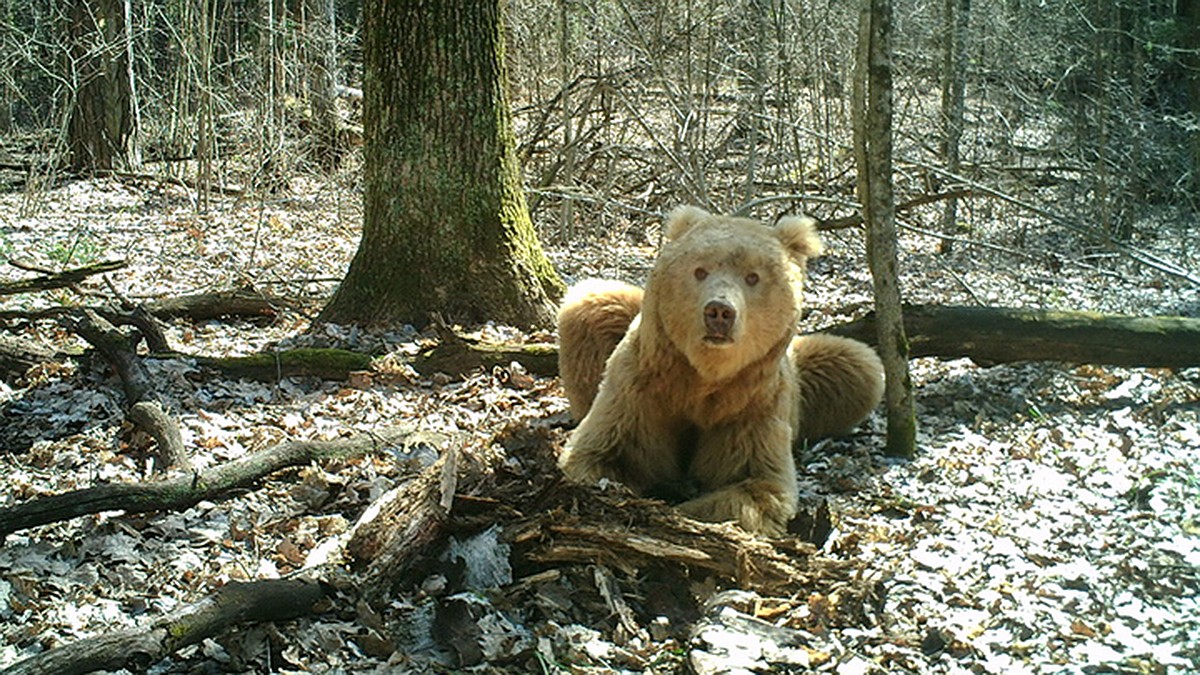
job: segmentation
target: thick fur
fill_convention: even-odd
[[[860,421],[879,400],[883,372],[870,347],[838,337],[795,338],[805,260],[821,251],[812,220],[789,217],[772,228],[751,220],[714,216],[694,207],[681,207],[667,219],[668,238],[640,299],[634,287],[614,282],[587,282],[569,293],[559,314],[561,373],[575,416],[582,419],[559,461],[565,473],[574,480],[591,482],[607,476],[641,493],[688,497],[680,508],[698,518],[716,521],[735,520],[748,530],[781,534],[795,512],[797,487],[791,447],[795,439],[845,430]],[[623,323],[629,327],[614,348],[611,343]]]
[[[580,421],[591,407],[599,387],[606,361],[626,333],[630,325],[641,309],[643,290],[620,281],[597,280],[584,281],[572,287],[564,297],[558,313],[558,322],[560,343],[559,360],[560,376],[574,418]]]

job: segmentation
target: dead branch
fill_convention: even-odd
[[[289,441],[224,464],[193,473],[178,475],[157,481],[129,484],[105,484],[61,494],[43,497],[0,509],[0,539],[19,530],[110,510],[123,510],[128,513],[184,509],[206,499],[215,499],[284,468],[330,459],[353,457],[401,444],[414,432],[410,429],[397,427],[376,433],[364,433],[344,439],[325,441]]]
[[[156,399],[152,380],[136,350],[136,343],[92,310],[82,310],[66,321],[72,329],[94,347],[114,369],[122,382],[130,407],[127,414],[130,421],[144,430],[156,441],[155,472],[164,472],[174,469],[190,469],[190,461],[177,422],[166,413],[164,405]],[[143,310],[139,309],[121,319],[123,323],[133,324],[151,347],[168,348],[165,336],[156,320]]]
[[[896,214],[900,214],[917,207],[951,199],[955,199],[973,196],[975,193],[969,189],[960,189],[937,193],[923,195],[896,205],[894,209]],[[818,230],[825,231],[858,227],[863,225],[863,217],[861,213],[856,213],[847,217],[820,221],[818,225]]]
[[[191,470],[190,458],[184,445],[179,427],[167,414],[157,401],[140,401],[129,407],[128,416],[132,422],[146,431],[157,442],[155,473],[164,473],[172,469]]]
[[[82,309],[67,315],[64,320],[66,327],[89,343],[113,368],[120,378],[128,401],[132,404],[140,401],[153,391],[151,378],[136,353],[133,343],[111,323],[91,309]]]
[[[146,627],[95,636],[53,649],[15,664],[4,671],[5,675],[78,674],[100,671],[128,669],[133,672],[141,672],[182,648],[220,634],[237,624],[285,621],[318,613],[322,603],[331,593],[331,589],[320,581],[298,578],[294,579],[267,579],[249,582],[231,582],[200,601],[153,620]]]
[[[246,195],[244,189],[214,184],[202,184],[198,181],[173,176],[109,170],[95,172],[99,176],[104,176],[126,181],[135,181],[154,184],[166,184],[193,190],[204,190],[224,196],[241,197]]]
[[[13,281],[0,282],[0,295],[6,295],[49,290],[73,286],[91,276],[117,270],[126,266],[126,260],[114,260],[96,263],[73,269],[59,272],[50,272],[38,269],[42,276],[33,278]]]

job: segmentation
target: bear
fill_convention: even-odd
[[[861,342],[829,335],[796,336],[805,264],[823,249],[811,218],[784,217],[774,227],[749,219],[715,215],[697,207],[683,206],[672,211],[665,223],[666,242],[652,268],[644,290],[621,282],[589,279],[569,289],[559,309],[560,377],[577,425],[558,460],[566,477],[586,484],[604,478],[619,481],[637,493],[681,502],[678,508],[701,521],[737,521],[746,531],[782,535],[797,509],[797,483],[792,448],[796,442],[849,431],[870,413],[882,398],[883,368],[874,350]]]

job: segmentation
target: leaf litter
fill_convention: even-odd
[[[284,626],[253,626],[189,648],[152,667],[151,672],[442,672],[459,669],[489,672],[1169,673],[1200,670],[1200,370],[1130,369],[1038,363],[979,368],[967,360],[915,360],[921,452],[910,462],[881,457],[883,422],[876,416],[852,437],[819,443],[798,454],[802,494],[830,499],[834,527],[820,552],[854,577],[778,592],[738,588],[727,581],[594,562],[513,568],[511,547],[491,529],[463,534],[381,606],[360,603]],[[272,384],[224,379],[182,359],[148,361],[200,469],[289,439],[328,438],[408,421],[429,435],[425,441],[381,454],[285,471],[249,490],[176,513],[100,514],[11,534],[0,550],[0,666],[83,637],[126,628],[198,599],[228,581],[278,577],[324,562],[367,507],[429,467],[452,445],[462,461],[497,452],[512,470],[551,474],[567,405],[555,381],[522,373],[478,372],[462,378],[424,377],[399,364],[394,376],[355,383],[289,379]],[[48,191],[38,212],[29,215],[12,195],[0,195],[0,224],[13,255],[54,265],[55,246],[88,240],[87,255],[131,261],[109,279],[129,298],[161,297],[252,284],[301,302],[273,320],[169,324],[172,346],[196,355],[247,354],[278,346],[339,346],[375,353],[397,365],[432,338],[407,328],[383,333],[329,325],[308,333],[308,321],[352,256],[360,213],[336,190],[312,190],[313,197],[267,204],[232,204],[198,217],[180,193],[96,179]],[[121,430],[123,400],[114,379],[97,363],[74,362],[27,382],[0,386],[0,468],[6,476],[0,507],[97,483],[146,480],[148,467]],[[988,254],[941,261],[928,240],[908,234],[903,255],[906,288],[915,302],[962,303],[968,294],[991,302],[1146,314],[1194,311],[1197,294],[1144,271],[1122,270],[1118,278],[1067,268],[1049,285],[1033,269]],[[831,254],[811,266],[805,328],[815,330],[868,309],[870,282],[856,238],[837,232],[829,237]],[[641,283],[656,251],[649,236],[549,250],[565,278],[604,275]],[[26,310],[95,301],[64,292],[8,297],[5,308]],[[542,447],[529,456],[498,441],[513,425],[548,428]],[[18,328],[22,337],[64,350],[81,344],[50,323],[34,322]],[[490,325],[479,332],[508,340],[530,337]],[[101,284],[89,280],[81,289],[103,296]]]

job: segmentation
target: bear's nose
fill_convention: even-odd
[[[706,304],[704,310],[704,321],[709,338],[728,339],[731,335],[737,316],[737,310],[725,301],[713,300]]]

